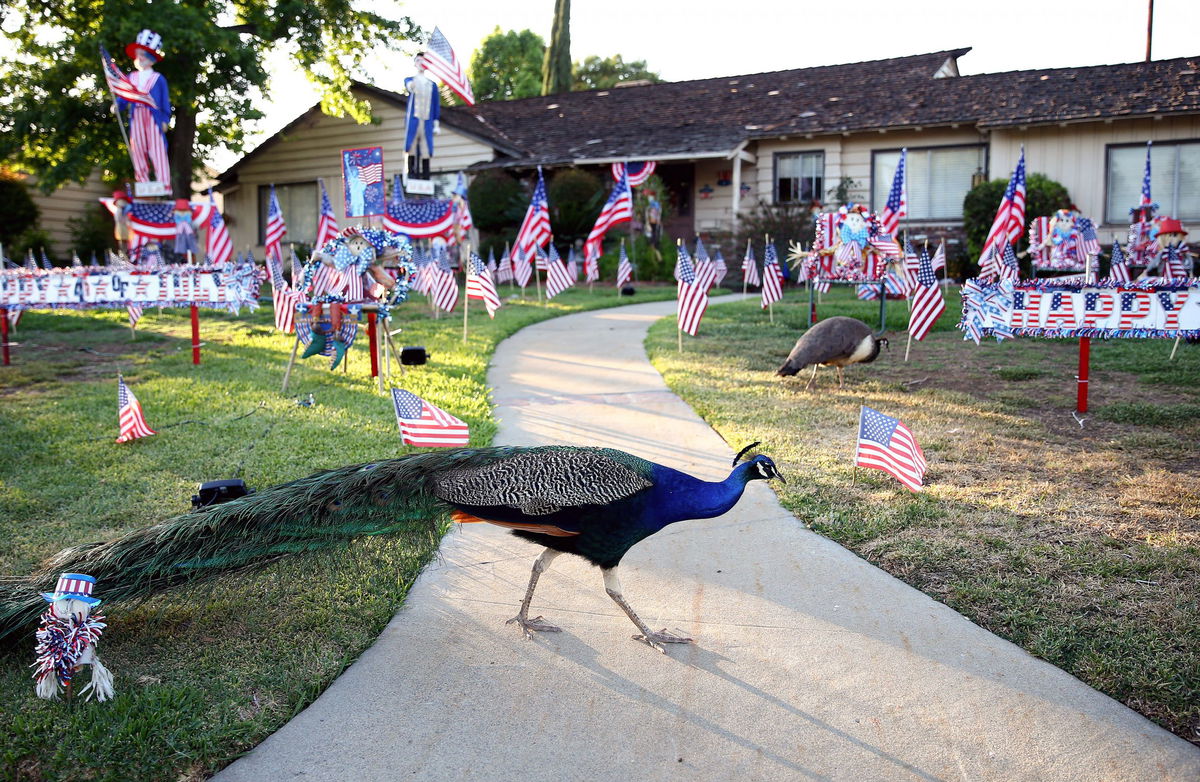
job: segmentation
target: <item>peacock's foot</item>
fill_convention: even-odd
[[[641,641],[665,654],[667,649],[661,644],[671,643],[676,644],[687,644],[694,643],[694,639],[688,637],[676,635],[667,631],[665,628],[658,632],[652,632],[647,635],[640,634],[632,636],[633,640]]]
[[[548,623],[540,616],[530,619],[524,619],[519,615],[507,621],[506,624],[518,623],[521,627],[527,639],[533,639],[533,632],[561,632],[561,628]]]

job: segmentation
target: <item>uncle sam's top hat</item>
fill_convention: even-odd
[[[69,599],[79,600],[91,606],[98,605],[102,601],[92,596],[93,589],[96,581],[94,577],[84,574],[64,573],[59,576],[54,593],[41,593],[42,597],[48,602],[52,603],[58,600]]]

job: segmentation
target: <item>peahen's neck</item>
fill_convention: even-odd
[[[725,480],[716,482],[703,481],[687,474],[659,466],[655,480],[656,487],[653,514],[660,527],[679,521],[690,519],[711,518],[724,514],[737,503],[753,474],[753,465],[745,462],[736,466]]]

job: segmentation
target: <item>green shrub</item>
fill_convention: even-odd
[[[965,197],[963,206],[964,226],[967,241],[966,250],[968,258],[961,273],[965,276],[974,276],[978,271],[977,261],[1008,184],[1007,179],[996,179],[981,184],[971,189]],[[1026,228],[1031,218],[1053,215],[1056,210],[1069,207],[1071,199],[1067,190],[1063,185],[1035,172],[1027,177],[1026,190]],[[1017,243],[1018,252],[1027,247],[1027,229]]]
[[[607,192],[599,177],[589,172],[576,168],[568,168],[556,172],[547,187],[551,221],[555,234],[555,243],[562,244],[586,238],[590,232],[600,211]]]
[[[93,253],[98,259],[104,259],[106,250],[116,241],[113,237],[113,219],[107,209],[98,203],[93,203],[86,208],[81,216],[70,218],[67,223],[71,239],[71,248],[86,263]]]
[[[0,242],[7,248],[13,248],[21,235],[36,227],[39,219],[39,210],[29,193],[28,188],[19,176],[6,170],[0,169],[0,203],[4,207],[0,209]]]
[[[474,224],[483,233],[502,231],[520,223],[524,212],[526,197],[519,182],[507,172],[497,169],[482,171],[472,179],[468,189],[468,197]]]

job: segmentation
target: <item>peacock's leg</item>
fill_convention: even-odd
[[[815,381],[815,379],[819,365],[814,363],[813,366],[813,371],[807,384],[805,388],[806,391],[810,389]]]
[[[507,621],[506,624],[518,623],[527,638],[532,639],[534,631],[547,632],[561,632],[561,628],[548,623],[540,616],[530,620],[527,615],[536,586],[541,574],[549,567],[554,558],[562,552],[548,548],[534,561],[531,575],[526,594],[517,616]]]
[[[839,389],[842,389],[844,386],[844,378],[843,369],[840,365],[836,367],[839,381]]]
[[[623,597],[621,585],[615,568],[602,569],[607,594],[616,602],[639,629],[642,633],[631,638],[644,642],[665,654],[666,650],[662,643],[692,643],[693,639],[672,634],[665,629],[659,632],[653,632],[639,617]]]

